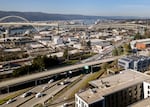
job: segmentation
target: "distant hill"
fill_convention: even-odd
[[[128,17],[114,16],[110,17],[112,16],[107,17],[109,16],[93,16],[77,15],[61,14],[51,14],[39,12],[23,12],[7,11],[0,11],[0,18],[7,16],[12,16],[10,15],[20,16],[25,18],[29,20],[30,21],[41,21],[56,20],[73,20],[88,19],[127,19],[138,18],[136,17]],[[12,20],[18,20],[16,19],[9,19],[9,21]]]

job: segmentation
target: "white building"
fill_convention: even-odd
[[[145,98],[146,98],[150,97],[150,76],[136,71],[130,70],[127,70],[123,71],[118,74],[96,80],[89,83],[92,88],[88,89],[85,91],[80,92],[76,94],[75,95],[75,107],[125,107],[136,102]]]
[[[79,41],[79,39],[74,37],[68,37],[68,42],[78,43]]]
[[[59,36],[54,36],[53,39],[54,44],[56,45],[63,44],[63,38]]]
[[[95,39],[91,39],[91,44],[93,52],[97,53],[101,53],[104,49],[105,51],[105,47],[106,49],[109,45],[110,47],[110,42],[105,40]]]
[[[47,35],[51,33],[51,31],[40,31],[39,34],[43,35]]]
[[[73,47],[77,49],[82,49],[82,45],[79,43],[75,44],[73,44]]]
[[[29,47],[33,49],[41,48],[45,48],[44,47],[42,44],[36,43],[32,43],[32,45],[31,43]]]

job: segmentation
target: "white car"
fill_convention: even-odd
[[[41,88],[44,90],[45,90],[49,88],[50,87],[46,85]]]
[[[40,97],[44,96],[44,94],[39,92],[39,94],[38,92],[35,96],[36,98],[40,98]]]
[[[20,97],[24,98],[31,95],[33,93],[29,91],[30,92],[27,92],[21,95]]]
[[[17,100],[13,99],[10,99],[5,103],[8,104],[9,104]]]
[[[64,103],[61,107],[67,107],[69,104],[68,103]]]
[[[51,83],[54,82],[54,79],[52,79],[47,83]]]

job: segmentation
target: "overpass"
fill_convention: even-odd
[[[64,72],[73,70],[77,69],[82,68],[85,66],[91,66],[92,69],[92,66],[101,64],[102,63],[109,62],[117,59],[122,57],[123,56],[118,56],[116,57],[110,58],[97,61],[90,62],[82,64],[78,64],[64,67],[61,67],[57,69],[53,69],[51,70],[38,73],[30,75],[29,75],[22,77],[16,78],[6,81],[4,81],[0,82],[0,89],[0,93],[2,93],[1,91],[4,90],[8,90],[9,93],[9,88],[12,87],[22,84],[27,83],[32,81],[36,84],[33,85],[37,85],[37,81],[42,78],[46,78],[46,77],[59,74]]]

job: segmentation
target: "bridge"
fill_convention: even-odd
[[[55,69],[53,69],[51,70],[38,73],[25,76],[9,80],[8,81],[4,81],[0,82],[0,92],[1,94],[3,89],[4,90],[9,90],[7,91],[8,93],[10,88],[19,86],[20,85],[31,82],[34,82],[34,85],[37,85],[37,81],[43,78],[50,78],[50,76],[55,75],[69,71],[73,71],[74,70],[83,68],[85,66],[91,66],[91,70],[92,68],[92,66],[98,65],[102,63],[113,61],[117,59],[123,57],[121,56],[117,56],[119,57],[115,57],[101,60],[97,61],[90,62],[82,64],[79,64],[68,66]]]
[[[7,26],[14,25],[21,25],[34,26],[34,27],[37,26],[58,26],[58,24],[56,23],[50,23],[36,22],[2,22],[1,21],[0,26],[9,25]]]
[[[7,16],[0,18],[0,26],[6,26],[17,25],[21,25],[32,26],[35,30],[39,32],[39,31],[38,27],[43,26],[58,26],[58,24],[56,23],[42,23],[36,22],[32,22],[25,18],[18,16]],[[5,20],[10,18],[15,18],[25,21],[23,22],[2,22]]]
[[[85,28],[89,27],[94,28],[125,28],[129,29],[138,28],[149,28],[150,30],[150,26],[143,25],[139,24],[132,24],[128,23],[130,24],[122,23],[123,24],[119,23],[121,24],[117,23],[107,23],[107,24],[105,23],[91,26],[87,25],[59,25],[58,23],[54,23],[38,22],[32,22],[22,17],[18,16],[5,16],[7,17],[0,18],[0,26],[6,26],[17,25],[21,25],[32,26],[38,31],[37,27],[36,26],[40,27],[41,26],[52,26],[57,27],[57,26],[61,27],[70,28]],[[7,19],[8,19],[10,18],[15,18],[23,20],[25,22],[1,22],[3,21]]]

